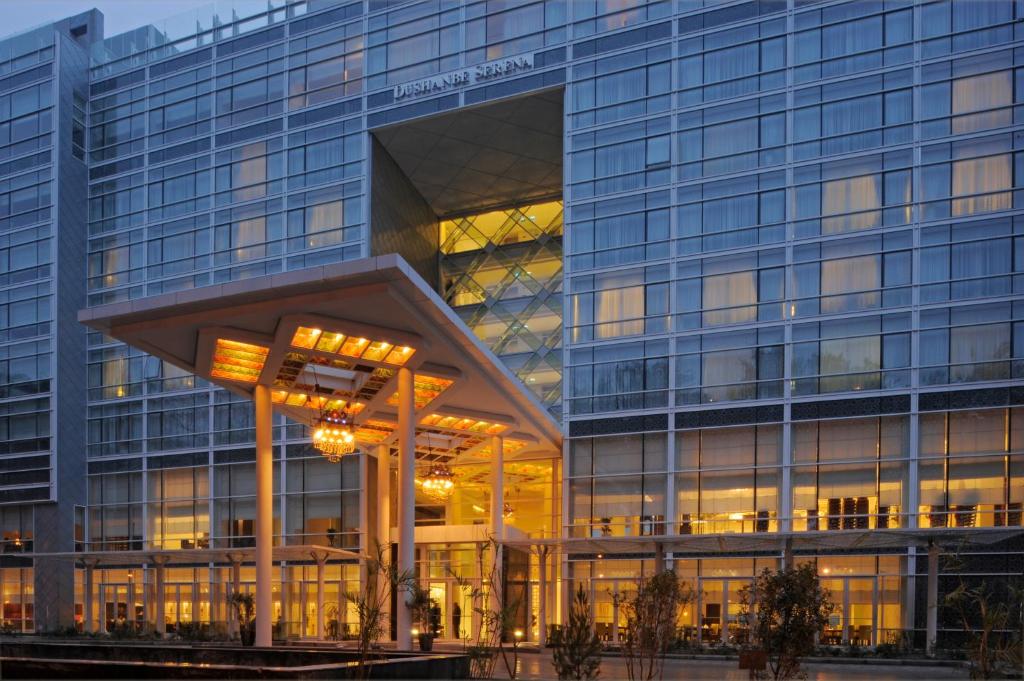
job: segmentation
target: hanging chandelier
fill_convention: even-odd
[[[514,508],[510,503],[506,502],[503,505],[502,515],[504,520],[508,521],[512,519],[515,513]]]
[[[339,462],[342,456],[355,452],[355,439],[351,424],[351,418],[346,411],[332,410],[321,415],[314,424],[313,441],[313,446],[323,454],[330,462],[335,463]]]
[[[421,488],[424,493],[432,499],[439,502],[443,502],[448,500],[454,491],[455,486],[454,479],[454,475],[450,468],[443,464],[435,463],[430,465],[425,476],[421,479]]]

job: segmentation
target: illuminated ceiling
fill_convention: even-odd
[[[395,444],[397,419],[397,373],[404,365],[414,372],[418,460],[457,463],[489,460],[492,435],[503,435],[506,456],[528,458],[560,455],[561,431],[542,406],[398,255],[388,255],[89,309],[80,312],[81,322],[240,395],[251,396],[254,384],[269,386],[274,409],[307,426],[324,410],[347,409],[355,418],[356,441],[364,448]]]

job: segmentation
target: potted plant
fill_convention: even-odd
[[[229,602],[235,609],[236,615],[239,625],[239,633],[241,640],[243,646],[253,646],[255,639],[254,609],[255,605],[254,595],[251,593],[234,592],[229,597]]]
[[[429,591],[423,588],[419,583],[413,582],[409,590],[408,605],[412,619],[417,627],[415,632],[418,638],[420,650],[424,652],[431,651],[434,638],[437,633],[431,623],[431,614],[434,604],[429,595]]]

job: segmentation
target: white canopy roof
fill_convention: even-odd
[[[396,420],[396,377],[400,365],[415,371],[418,457],[460,462],[489,458],[491,435],[502,434],[507,458],[561,455],[562,430],[533,394],[479,341],[450,308],[399,255],[385,255],[85,309],[78,314],[82,323],[240,395],[251,396],[255,383],[270,386],[275,409],[307,425],[326,408],[346,407],[355,414],[357,440],[364,446],[393,443]]]

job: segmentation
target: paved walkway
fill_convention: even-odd
[[[804,666],[808,681],[844,681],[848,679],[856,681],[902,681],[907,680],[922,681],[954,679],[968,679],[966,669],[957,668],[924,666],[920,667],[870,665],[819,664]],[[664,680],[723,681],[747,681],[749,672],[739,670],[736,660],[723,661],[711,660],[666,660]],[[520,680],[543,680],[558,679],[552,668],[550,655],[528,654],[520,655]],[[602,663],[599,681],[615,681],[628,678],[622,658],[606,657]],[[508,675],[499,659],[494,678],[507,679]]]

